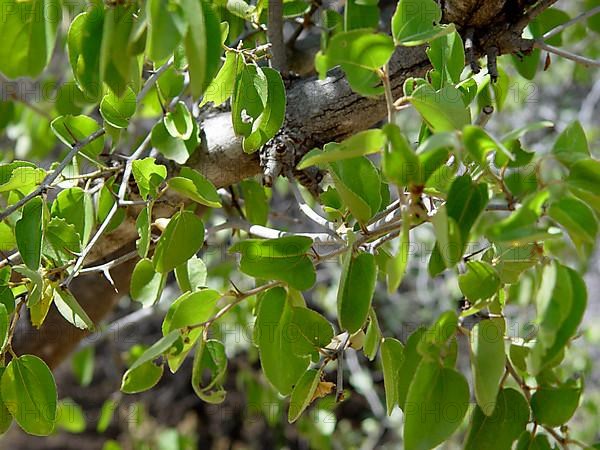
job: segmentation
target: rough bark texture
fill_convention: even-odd
[[[335,69],[325,80],[303,79],[292,82],[287,93],[288,104],[285,131],[294,137],[296,158],[312,148],[333,141],[338,141],[354,133],[371,127],[384,118],[387,113],[384,98],[364,98],[352,92],[340,69]],[[483,55],[488,47],[496,47],[499,54],[529,51],[533,42],[521,39],[521,30],[534,15],[556,1],[550,0],[538,1],[528,15],[527,8],[534,2],[527,0],[453,0],[442,2],[446,21],[457,21],[460,30],[473,29],[475,38],[475,55]],[[240,139],[234,135],[229,113],[219,113],[203,121],[204,145],[187,164],[199,170],[219,188],[262,173],[258,156],[243,154]],[[15,338],[16,353],[32,353],[42,357],[54,368],[77,346],[85,333],[74,329],[53,310],[40,331],[33,330],[24,320]],[[73,285],[73,292],[93,320],[98,323],[109,313],[119,297],[128,291],[129,277],[135,260],[112,271],[119,293],[115,292],[102,275],[79,277]],[[401,95],[402,84],[409,77],[423,77],[430,68],[424,47],[398,48],[390,64],[390,69],[393,91],[396,96]],[[108,260],[131,246],[137,235],[134,226],[135,209],[131,208],[129,217],[119,229],[102,238],[87,262],[97,264],[101,260]],[[268,145],[277,145],[276,140]]]

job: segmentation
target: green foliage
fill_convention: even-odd
[[[130,349],[120,391],[129,395],[150,390],[162,379],[166,367],[174,374],[193,356],[191,386],[203,403],[224,403],[231,382],[227,359],[244,350],[248,368],[260,365],[264,379],[239,368],[235,386],[247,388],[247,398],[282,408],[289,401],[287,418],[315,449],[334,447],[329,424],[308,419],[331,413],[348,392],[344,377],[370,401],[385,398],[387,416],[402,409],[404,449],[427,450],[463,438],[465,449],[547,449],[569,443],[569,424],[582,402],[584,382],[566,369],[588,302],[583,275],[597,240],[600,209],[600,163],[596,158],[596,131],[575,120],[553,136],[550,122],[527,123],[505,135],[497,122],[488,127],[484,107],[493,106],[498,114],[513,114],[509,91],[524,79],[541,76],[539,47],[487,63],[498,79],[473,72],[466,26],[442,23],[441,2],[398,0],[391,22],[382,27],[378,0],[347,0],[339,11],[319,2],[284,0],[283,19],[320,22],[321,46],[313,61],[321,89],[344,92],[339,104],[351,113],[356,104],[373,114],[371,122],[351,131],[352,119],[324,109],[322,130],[308,137],[289,112],[288,100],[301,101],[295,78],[270,67],[265,32],[269,26],[268,1],[148,0],[144,2],[95,2],[69,16],[62,38],[56,39],[64,8],[55,0],[3,1],[0,34],[7,43],[0,50],[0,73],[14,81],[27,76],[44,89],[55,84],[56,100],[34,103],[13,93],[0,101],[0,130],[3,146],[0,178],[0,434],[14,421],[27,433],[46,436],[59,429],[78,434],[88,427],[80,407],[68,399],[59,400],[51,371],[38,356],[14,354],[13,341],[17,318],[40,328],[53,308],[73,327],[92,332],[97,318],[78,301],[72,280],[87,273],[102,273],[108,281],[121,262],[136,258],[128,293],[135,307],[154,308],[167,302],[159,340],[149,346]],[[209,166],[219,165],[235,178],[247,169],[232,167],[231,148],[245,152],[244,165],[268,167],[274,154],[287,158],[290,145],[296,153],[285,164],[283,175],[314,176],[320,182],[314,198],[297,205],[313,223],[308,230],[292,211],[270,207],[289,192],[285,180],[268,187],[250,177],[227,189]],[[568,12],[547,7],[528,24],[523,34],[560,48],[600,30],[600,14],[577,20],[553,36],[543,36],[570,20]],[[444,284],[444,294],[430,302],[446,312],[436,314],[416,308],[409,321],[423,321],[410,335],[392,328],[391,302],[413,302],[407,289],[417,275],[420,285]],[[70,364],[78,384],[92,389],[95,352],[89,345],[77,353]],[[231,111],[231,142],[216,142],[205,126],[215,112]],[[252,342],[234,345],[220,326],[251,324]],[[106,431],[118,403],[106,400],[96,429]],[[68,61],[67,73],[58,74],[49,59],[54,52]],[[517,310],[530,314],[536,329],[530,334],[516,323],[523,318]],[[395,55],[422,55],[419,63],[407,68]],[[368,358],[376,376],[366,381],[359,361]],[[474,38],[477,55],[488,45],[477,26]],[[424,283],[421,259],[427,261],[431,283]],[[278,414],[267,413],[270,426],[280,426]],[[378,426],[390,426],[395,421],[377,417]],[[227,255],[216,255],[213,248],[230,248]],[[67,409],[75,415],[70,422],[61,417]],[[119,247],[131,240],[131,254]],[[574,71],[579,82],[590,74]],[[347,85],[325,77],[345,77]],[[389,120],[379,124],[386,106]],[[410,119],[400,110],[412,108]]]

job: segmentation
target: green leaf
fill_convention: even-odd
[[[412,46],[421,45],[442,35],[451,33],[456,30],[453,26],[441,25],[439,23],[442,17],[442,12],[438,4],[433,0],[421,0],[418,4],[409,0],[400,0],[397,5],[397,8],[392,18],[392,33],[396,45]]]
[[[466,108],[460,91],[453,86],[447,86],[437,91],[432,88],[429,84],[423,84],[416,89],[409,98],[415,108],[421,115],[428,126],[434,133],[448,131],[460,130],[471,121],[469,110]]]
[[[222,343],[216,340],[210,340],[206,341],[202,340],[199,344],[194,359],[192,373],[192,386],[197,395],[204,401],[214,404],[220,403],[224,400],[226,393],[221,383],[226,373],[227,367],[227,359],[224,346]],[[207,371],[209,381],[205,383]]]
[[[130,284],[130,294],[133,300],[140,302],[145,308],[153,305],[159,301],[166,282],[166,275],[155,272],[154,265],[151,260],[144,258],[137,263],[133,271]]]
[[[400,380],[404,375],[401,371],[402,364],[404,363],[404,345],[396,339],[392,338],[384,338],[381,343],[381,361],[383,373],[386,399],[387,414],[390,415],[395,405],[399,405],[399,394],[398,390]]]
[[[118,188],[115,188],[115,176],[105,180],[99,194],[96,210],[98,223],[103,223],[108,217],[118,200]],[[125,218],[126,212],[124,207],[117,207],[115,214],[110,220],[104,231],[107,234],[115,230],[122,223]]]
[[[426,331],[424,335],[417,345],[417,351],[428,361],[438,361],[448,355],[448,344],[455,336],[458,329],[458,317],[455,311],[446,311],[439,316],[435,323],[430,326]]]
[[[250,223],[264,226],[267,224],[270,208],[266,192],[262,184],[252,179],[245,179],[240,184],[244,201],[244,211],[247,219]]]
[[[398,382],[398,392],[397,394],[398,404],[403,411],[406,411],[406,400],[409,388],[416,372],[417,368],[422,360],[422,356],[418,350],[418,346],[423,336],[427,331],[425,327],[420,327],[409,336],[404,351],[404,359],[400,369],[401,376]]]
[[[46,171],[42,169],[26,166],[15,167],[10,173],[10,177],[0,186],[0,193],[13,191],[17,191],[24,195],[26,195],[33,191],[38,185],[40,185],[46,176]]]
[[[165,103],[169,102],[182,93],[184,86],[184,75],[179,71],[175,67],[171,66],[161,75],[157,81],[157,87],[164,99]]]
[[[500,277],[492,265],[484,261],[469,261],[467,264],[467,269],[465,273],[460,275],[458,279],[460,289],[464,296],[472,302],[479,300],[484,300],[490,298],[495,295],[500,287]]]
[[[95,357],[95,346],[86,346],[74,354],[71,361],[71,367],[74,375],[80,385],[85,387],[89,386],[93,378]]]
[[[0,351],[3,351],[8,339],[9,325],[9,320],[8,313],[6,307],[2,304],[0,304]]]
[[[133,161],[132,166],[132,172],[140,193],[140,195],[145,201],[149,196],[156,197],[158,188],[165,179],[167,175],[167,170],[165,166],[161,164],[156,164],[156,160],[152,157],[148,157],[143,159]]]
[[[168,181],[169,188],[177,192],[183,196],[204,205],[217,208],[221,207],[220,198],[215,187],[212,183],[196,170],[182,166],[179,176],[172,178]]]
[[[487,204],[488,200],[487,185],[473,182],[469,175],[464,175],[454,179],[450,189],[445,207],[439,208],[437,213],[432,219],[436,236],[438,240],[431,255],[429,266],[430,274],[435,275],[447,268],[453,267],[461,259],[468,242],[470,231],[479,216]]]
[[[100,104],[100,112],[105,121],[115,128],[125,128],[129,125],[129,120],[136,110],[136,98],[135,94],[131,88],[127,87],[123,96],[120,97],[111,92],[107,93],[103,98]]]
[[[499,151],[503,153],[505,157],[512,161],[515,159],[514,155],[499,141],[489,134],[482,128],[475,125],[468,125],[463,128],[463,141],[466,149],[474,160],[483,168],[487,168],[489,164],[487,160],[488,154],[492,151]]]
[[[512,245],[523,244],[529,244],[536,240],[545,238],[549,236],[546,230],[535,225],[542,212],[542,209],[547,200],[549,195],[548,191],[544,190],[531,194],[523,200],[521,207],[506,218],[489,226],[486,232],[487,237],[492,241],[496,242],[509,243]]]
[[[41,197],[35,197],[27,202],[23,208],[22,218],[15,224],[15,236],[18,248],[24,263],[32,270],[36,271],[40,267],[43,235],[43,211],[44,205]]]
[[[135,37],[135,27],[142,19],[137,16],[138,10],[137,5],[125,4],[117,4],[107,9],[103,26],[99,63],[100,73],[104,81],[113,93],[120,97],[129,96],[128,91],[131,87],[136,91],[140,88],[141,73],[138,61],[133,57],[134,53],[130,46]],[[124,52],[124,46],[128,47]]]
[[[57,405],[56,424],[56,428],[61,429],[69,433],[82,433],[86,427],[86,420],[83,411],[80,406],[71,399],[64,399],[59,401]]]
[[[332,340],[334,333],[332,325],[327,319],[317,312],[305,307],[298,307],[294,306],[292,309],[292,315],[288,332],[288,337],[292,342],[292,347],[294,352],[301,356],[313,354],[320,349],[326,347]]]
[[[79,187],[74,187],[63,190],[59,193],[52,204],[51,211],[52,217],[58,217],[63,219],[69,224],[73,225],[83,244],[87,243],[92,231],[94,224],[93,205],[89,194]]]
[[[585,133],[579,121],[575,121],[566,127],[557,139],[552,149],[552,154],[554,154],[559,161],[568,166],[569,166],[579,160],[589,158],[590,154],[588,143]]]
[[[387,179],[399,186],[419,185],[424,183],[421,164],[416,153],[410,146],[406,138],[397,126],[392,124],[385,124],[383,131],[387,137],[388,143],[383,154],[382,163],[383,173]]]
[[[248,275],[258,278],[284,281],[292,287],[299,290],[306,290],[313,286],[316,279],[316,273],[312,262],[306,253],[312,245],[312,240],[306,237],[296,236],[292,236],[269,240],[249,239],[240,242],[231,247],[228,251],[241,253],[240,269]]]
[[[47,224],[44,232],[43,251],[43,255],[47,258],[54,260],[57,266],[61,266],[74,259],[81,249],[81,241],[74,225],[70,224],[62,218],[54,217]]]
[[[511,388],[505,388],[500,391],[496,400],[496,407],[491,416],[485,415],[480,407],[476,406],[471,417],[470,424],[464,448],[468,450],[510,450],[513,443],[525,429],[529,419],[529,408],[527,402],[521,393]]]
[[[150,222],[151,212],[151,206],[150,204],[143,208],[140,212],[136,220],[136,228],[140,237],[136,242],[136,247],[139,255],[142,259],[147,257],[150,246],[151,232],[151,226]]]
[[[243,148],[245,152],[251,153],[257,150],[261,147],[268,141],[275,136],[283,124],[285,116],[286,102],[286,91],[280,73],[267,67],[257,69],[263,73],[267,83],[267,97],[263,109],[258,117],[253,121],[251,133],[243,139]]]
[[[178,2],[170,2],[167,0],[149,0],[146,4],[146,14],[148,27],[147,32],[147,41],[146,46],[148,57],[152,60],[156,62],[162,61],[170,56],[181,41],[187,26],[183,5]]]
[[[545,265],[542,276],[542,280],[537,293],[536,302],[539,324],[536,347],[540,347],[549,348],[554,344],[558,330],[562,324],[568,317],[571,309],[573,297],[573,292],[570,274],[566,267],[565,267],[556,262]]]
[[[152,388],[159,382],[163,374],[164,368],[162,365],[157,365],[151,361],[148,361],[132,370],[128,370],[123,377],[120,389],[123,393],[131,394],[143,392]]]
[[[459,33],[455,31],[452,32],[429,41],[431,42],[427,50],[427,54],[433,66],[439,73],[443,74],[444,81],[442,84],[443,87],[446,83],[459,83],[460,77],[465,65],[465,55],[463,42]]]
[[[567,178],[567,182],[569,186],[589,192],[595,195],[600,195],[600,161],[584,158],[586,159],[581,159],[571,165],[569,175]]]
[[[127,375],[127,373],[132,371],[146,363],[154,360],[160,356],[170,351],[173,346],[180,338],[180,334],[178,330],[173,330],[156,342],[139,356],[124,375],[124,379]]]
[[[101,73],[100,60],[105,14],[104,5],[94,4],[89,10],[80,14],[72,21],[68,31],[67,42],[69,59],[72,71],[78,86],[85,95],[85,99],[99,101],[102,93],[103,74]]]
[[[209,2],[202,0],[182,0],[182,7],[189,24],[184,40],[185,52],[188,63],[188,69],[190,77],[190,84],[192,96],[196,98],[200,97],[215,75],[220,62],[221,48],[220,38],[215,40],[215,36],[220,36],[220,27],[218,18]]]
[[[177,213],[170,219],[169,223],[159,239],[152,259],[156,271],[160,273],[165,273],[169,272],[185,262],[196,254],[202,246],[204,241],[204,226],[202,222],[194,213],[187,211],[182,211]]]
[[[409,259],[410,243],[410,213],[407,207],[402,214],[402,225],[397,254],[388,260],[386,265],[388,292],[391,294],[398,289],[405,275]]]
[[[307,357],[297,355],[293,350],[293,342],[286,336],[292,321],[293,311],[292,306],[288,300],[286,291],[282,288],[271,288],[260,297],[254,331],[254,343],[258,347],[261,364],[264,374],[271,384],[283,395],[288,395],[309,366],[309,361]]]
[[[375,357],[379,348],[382,335],[377,318],[375,311],[371,308],[369,315],[370,320],[368,324],[363,347],[363,351],[365,355],[368,359],[372,361]]]
[[[596,237],[598,232],[598,223],[592,210],[583,202],[571,196],[562,196],[556,201],[552,202],[548,211],[548,215],[559,224],[563,226],[568,233],[577,248],[581,248],[582,245],[587,244],[593,245],[596,241]]]
[[[2,375],[0,387],[3,401],[13,417],[22,429],[29,434],[40,436],[47,436],[53,431],[56,418],[57,400],[57,394],[56,385],[52,373],[46,364],[39,357],[32,355],[24,355],[11,360]]]
[[[321,372],[315,369],[310,369],[304,373],[292,390],[290,399],[290,403],[288,413],[288,422],[293,423],[299,418],[302,413],[310,404],[312,402],[313,396],[318,386],[321,376]]]
[[[67,290],[60,287],[57,287],[54,292],[54,303],[61,315],[69,322],[76,327],[82,329],[86,329],[93,331],[95,327],[93,322],[72,294]]]
[[[377,29],[379,24],[379,11],[378,2],[359,0],[349,0],[345,3],[344,14],[345,30],[347,31],[355,29],[364,29],[366,28]]]
[[[451,368],[440,367],[438,363],[423,361],[418,367],[408,392],[405,408],[404,439],[406,450],[425,450],[434,448],[452,435],[461,424],[469,405],[469,387],[463,375]],[[438,413],[432,414],[432,410]]]
[[[473,329],[471,335],[471,364],[473,373],[475,398],[483,413],[490,417],[494,413],[501,379],[504,374],[506,360],[504,342],[505,323],[503,318],[494,318],[480,321]]]
[[[53,120],[50,125],[52,130],[59,140],[69,147],[71,147],[78,142],[85,140],[88,136],[97,131],[101,128],[97,122],[93,118],[82,115],[75,116],[69,115],[61,116]],[[82,147],[80,152],[95,160],[102,151],[104,146],[104,136],[102,136]]]
[[[240,54],[232,51],[227,51],[225,57],[225,61],[216,76],[207,87],[200,105],[201,106],[209,102],[213,102],[215,106],[219,106],[232,96],[236,79],[243,66],[243,61]]]
[[[104,433],[110,424],[113,418],[115,412],[118,408],[118,404],[117,400],[111,399],[107,399],[102,405],[100,411],[96,429],[100,433]]]
[[[377,129],[361,131],[340,143],[330,143],[325,145],[323,151],[314,150],[306,154],[297,166],[298,171],[314,165],[318,165],[330,162],[353,158],[379,152],[385,146],[385,136],[382,130]]]
[[[571,306],[568,314],[562,322],[560,326],[556,331],[554,339],[554,343],[551,347],[546,348],[542,345],[534,346],[531,358],[534,371],[542,369],[555,359],[563,350],[564,346],[568,344],[576,333],[578,327],[582,320],[587,304],[587,292],[585,283],[581,276],[577,272],[567,267],[566,269],[570,278],[571,294]]]
[[[185,263],[176,267],[175,274],[177,282],[182,292],[194,292],[206,287],[207,273],[207,269],[203,260],[194,256]]]
[[[212,317],[216,305],[218,301],[222,296],[219,292],[211,289],[206,289],[195,292],[184,294],[172,303],[165,317],[162,328],[163,334],[167,334],[173,330],[203,323]]]
[[[256,65],[250,64],[246,64],[240,70],[237,77],[231,101],[232,118],[233,128],[236,134],[245,137],[251,135],[253,128],[253,123],[256,121],[263,111],[268,98],[268,83],[265,72],[259,69]]]
[[[375,258],[372,254],[363,252],[356,255],[348,254],[345,261],[337,296],[338,317],[341,328],[352,334],[363,327],[369,313],[372,299],[374,294],[377,275],[377,269]]]
[[[337,189],[344,204],[349,208],[351,212],[358,221],[364,224],[378,211],[381,204],[381,180],[380,175],[372,162],[367,157],[359,157],[351,159],[336,161],[329,164],[330,171]]]
[[[574,414],[578,406],[582,388],[575,383],[571,382],[557,387],[540,386],[533,394],[531,398],[531,406],[535,420],[539,423],[551,427],[559,427],[568,421]]]
[[[163,119],[165,127],[172,137],[186,140],[190,138],[193,130],[193,119],[190,112],[184,102],[179,101],[175,106],[173,110],[166,113]]]
[[[330,40],[326,52],[319,52],[315,58],[315,66],[320,78],[324,79],[328,70],[338,65],[342,68],[352,89],[362,95],[378,95],[384,92],[380,84],[380,80],[376,72],[388,62],[394,51],[394,45],[391,37],[383,34],[379,34],[367,29],[337,33]]]
[[[543,434],[538,434],[534,436],[528,432],[523,432],[519,438],[517,443],[516,450],[552,450],[553,448],[550,444],[547,435]],[[597,446],[593,446],[595,447],[590,448],[597,448]]]
[[[185,163],[188,159],[196,150],[199,143],[197,124],[193,121],[194,128],[190,138],[186,141],[172,137],[167,130],[163,121],[159,121],[152,129],[151,140],[152,146],[168,159],[172,160],[181,165]]]
[[[60,2],[56,0],[33,0],[29,2],[22,2],[14,0],[3,0],[2,5],[3,11],[0,23],[0,34],[3,38],[4,42],[0,49],[0,71],[7,77],[13,79],[20,77],[38,78],[50,60],[54,48],[58,26],[62,19],[62,10]]]

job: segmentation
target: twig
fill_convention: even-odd
[[[0,221],[2,221],[13,213],[30,200],[43,192],[52,184],[80,150],[87,145],[99,138],[105,134],[105,130],[103,128],[96,131],[82,140],[72,144],[71,149],[67,155],[55,169],[45,177],[41,184],[29,194],[24,197],[20,200],[0,213]]]
[[[227,312],[247,298],[258,294],[275,287],[281,286],[283,283],[280,281],[275,281],[257,287],[244,292],[235,294],[235,300],[222,308],[213,316],[206,321],[184,327],[189,330],[204,327],[208,328],[217,320],[227,313]],[[224,294],[221,298],[233,295]]]
[[[139,104],[142,101],[161,75],[168,69],[172,66],[174,62],[174,58],[172,56],[169,60],[158,69],[150,75],[139,92],[136,98],[136,102]]]
[[[533,6],[521,18],[516,25],[516,29],[522,30],[536,17],[551,6],[559,0],[540,0]]]
[[[482,108],[481,112],[477,118],[475,124],[476,125],[482,127],[482,128],[486,126],[486,125],[489,121],[494,111],[494,109],[491,105],[487,105]]]
[[[254,236],[265,239],[275,239],[288,236],[303,236],[308,237],[318,244],[334,245],[344,241],[338,236],[335,238],[328,233],[294,232],[288,232],[259,225],[254,225],[242,219],[230,219],[223,223],[206,229],[205,232],[206,235],[214,234],[217,232],[228,229],[240,229]]]
[[[341,240],[341,238],[333,231],[335,227],[333,223],[329,221],[325,218],[320,215],[309,206],[305,201],[298,187],[292,174],[288,174],[288,178],[290,182],[290,187],[297,202],[300,210],[312,221],[321,227],[328,231],[327,233]]]
[[[383,68],[380,75],[383,84],[385,95],[387,109],[388,115],[388,123],[394,123],[394,116],[396,111],[390,80],[389,71],[389,67],[387,63]]]
[[[271,51],[272,56],[271,61],[271,66],[283,74],[286,72],[286,49],[283,34],[283,0],[269,0],[268,11],[268,25],[267,34],[269,42],[272,44]]]
[[[533,46],[538,48],[565,58],[573,61],[586,67],[600,67],[600,60],[596,60],[579,55],[573,53],[553,46],[546,43],[540,40],[535,40]]]
[[[552,29],[546,33],[540,38],[545,41],[559,34],[572,25],[588,18],[599,13],[600,13],[600,6],[597,6],[585,12],[562,24]]]
[[[106,263],[101,265],[83,268],[79,272],[80,276],[82,274],[91,273],[104,272],[113,268],[138,256],[137,250],[134,250]]]

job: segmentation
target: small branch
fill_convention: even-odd
[[[105,272],[121,264],[137,257],[138,255],[137,250],[134,250],[106,263],[101,265],[83,268],[79,272],[80,275],[90,273]]]
[[[533,46],[538,48],[565,58],[573,61],[586,67],[600,67],[600,60],[596,60],[579,55],[573,53],[550,45],[540,40],[536,40]]]
[[[238,293],[234,295],[224,294],[221,298],[230,296],[234,296],[235,300],[222,308],[212,317],[206,321],[185,327],[188,330],[204,327],[209,327],[217,320],[226,314],[230,310],[244,300],[250,297],[258,294],[275,287],[281,286],[283,283],[279,281],[275,281],[257,287],[247,291]]]
[[[223,230],[230,229],[239,229],[259,238],[268,239],[275,239],[288,236],[303,236],[311,238],[316,244],[335,245],[343,241],[338,235],[335,239],[330,233],[291,232],[289,232],[258,225],[254,225],[242,219],[230,219],[223,223],[206,229],[204,234],[210,235]]]
[[[483,107],[481,112],[477,118],[475,124],[476,125],[482,127],[482,128],[486,126],[486,125],[489,121],[494,111],[493,107],[489,105]]]
[[[41,184],[29,194],[17,202],[0,213],[0,222],[16,211],[31,199],[39,195],[47,189],[58,177],[79,151],[84,147],[99,138],[105,134],[105,130],[103,128],[96,131],[84,139],[73,144],[71,149],[67,155],[55,169],[45,177]]]
[[[380,76],[383,84],[388,114],[388,123],[394,123],[394,117],[396,109],[392,92],[389,71],[389,66],[386,64],[383,68]]]
[[[522,30],[536,17],[551,6],[559,0],[540,0],[533,6],[523,16],[519,21],[516,26],[517,30]]]
[[[158,69],[150,75],[139,92],[136,98],[136,102],[139,104],[145,97],[154,85],[160,76],[173,65],[174,61],[173,56],[169,60]]]
[[[282,74],[286,73],[286,50],[283,33],[283,0],[269,0],[268,11],[268,26],[267,33],[268,39],[272,46],[271,49],[272,56],[271,61],[271,66]]]
[[[600,6],[597,6],[587,11],[564,23],[552,29],[546,33],[541,37],[541,40],[546,41],[551,38],[559,34],[569,27],[592,16],[600,13]]]
[[[334,224],[323,217],[311,208],[305,201],[294,179],[292,173],[288,174],[288,178],[290,182],[290,187],[297,202],[300,210],[312,221],[321,227],[328,231],[327,233],[341,240],[337,234],[333,231],[335,227]]]

